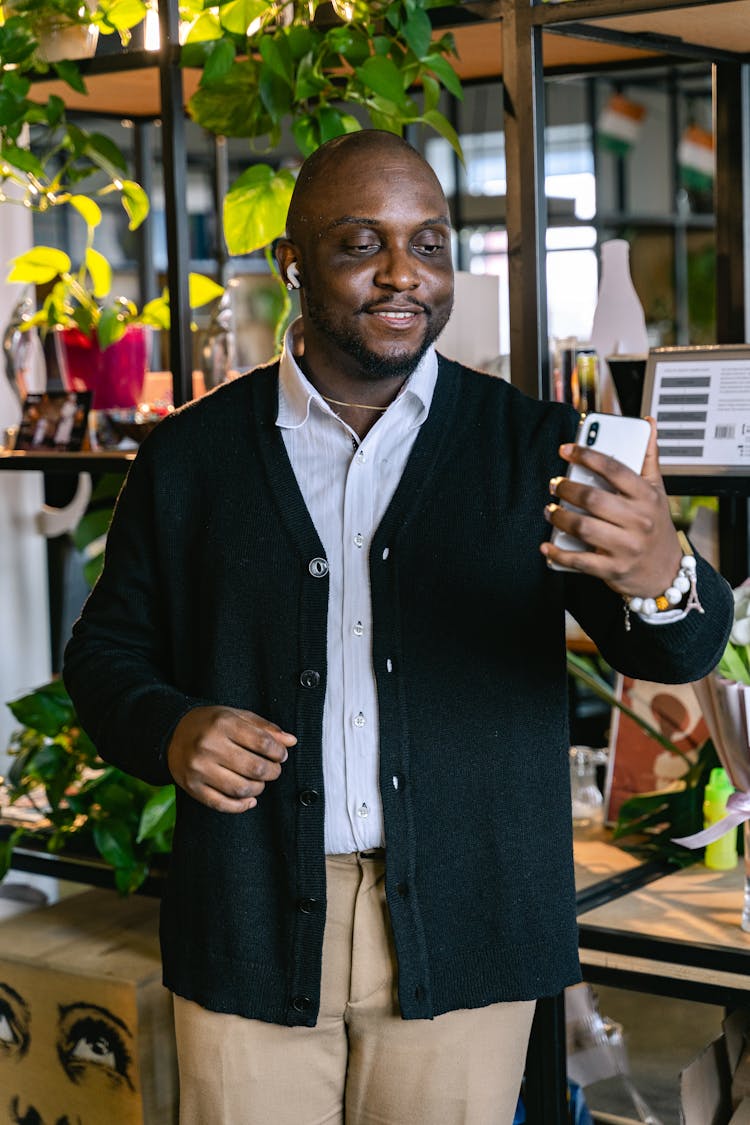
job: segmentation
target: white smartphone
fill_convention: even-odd
[[[650,424],[644,419],[610,414],[590,413],[581,420],[576,437],[576,444],[587,446],[614,458],[637,473],[641,473],[650,435]],[[570,480],[610,491],[615,491],[604,478],[577,463],[569,465],[566,476]],[[582,551],[588,549],[582,541],[569,533],[553,528],[550,542],[563,550]],[[571,569],[551,561],[547,561],[551,569],[567,571]],[[563,500],[559,500],[562,506],[573,511],[581,511]]]

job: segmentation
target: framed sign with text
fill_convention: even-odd
[[[645,376],[642,413],[652,415],[657,421],[660,464],[665,475],[750,476],[750,345],[718,345],[708,346],[655,348],[650,351]]]

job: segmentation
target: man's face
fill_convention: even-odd
[[[350,157],[342,161],[322,187],[319,183],[305,203],[304,242],[300,248],[305,328],[305,356],[312,370],[321,372],[327,366],[352,377],[371,379],[407,376],[443,328],[450,314],[453,298],[453,273],[450,249],[450,228],[445,199],[437,181],[417,158],[406,152],[385,151],[381,158]]]

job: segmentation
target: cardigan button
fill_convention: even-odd
[[[314,688],[319,686],[321,677],[317,671],[312,669],[305,669],[300,675],[300,683],[305,688]]]
[[[308,789],[301,791],[298,798],[299,804],[305,807],[309,807],[315,804],[318,800],[319,794],[315,789]]]
[[[318,578],[326,576],[329,569],[326,559],[319,557],[315,557],[310,562],[308,568],[309,571],[312,576]]]
[[[292,1006],[295,1011],[300,1013],[305,1012],[310,1009],[312,1002],[310,997],[303,995],[297,995],[292,1000]]]
[[[300,913],[307,914],[313,913],[316,909],[318,904],[318,900],[312,897],[299,899],[296,907]]]

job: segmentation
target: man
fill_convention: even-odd
[[[576,418],[563,406],[531,401],[506,384],[436,357],[432,345],[452,310],[450,228],[445,197],[433,172],[412,148],[392,135],[369,130],[328,142],[300,171],[277,261],[285,281],[300,288],[302,317],[288,333],[282,360],[249,374],[171,416],[143,443],[109,531],[106,566],[69,644],[65,675],[82,720],[106,759],[154,783],[177,782],[178,821],[161,919],[165,982],[175,995],[183,1124],[277,1125],[347,1121],[347,1125],[509,1125],[515,1107],[535,1000],[579,979],[572,879],[564,622],[567,606],[622,671],[660,681],[701,677],[718,661],[729,630],[732,600],[727,585],[700,559],[696,578],[704,613],[677,608],[650,625],[635,614],[626,629],[622,595],[658,596],[670,585],[682,561],[657,466],[654,435],[642,478],[590,450],[571,448]],[[600,471],[618,491],[607,496],[557,479],[572,459]],[[592,549],[573,555],[549,546],[545,519],[583,537]],[[578,515],[547,504],[552,489],[584,510]],[[553,572],[546,560],[569,564],[577,574]]]

